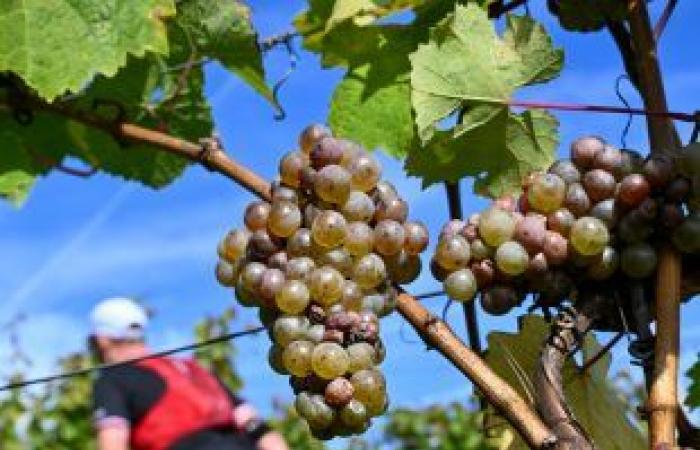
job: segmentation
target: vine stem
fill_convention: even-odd
[[[411,324],[430,347],[436,349],[479,388],[483,395],[509,422],[520,434],[532,449],[552,448],[557,439],[532,408],[509,384],[492,371],[482,358],[463,343],[445,323],[432,315],[418,300],[397,285],[399,292],[396,309]],[[130,123],[109,121],[94,115],[70,109],[60,105],[46,103],[34,98],[26,98],[26,106],[60,115],[89,126],[103,130],[119,140],[149,144],[153,147],[204,165],[208,169],[226,176],[258,197],[269,200],[271,195],[269,183],[253,171],[231,159],[221,148],[213,147],[211,151],[204,151],[206,147],[167,134]]]
[[[650,430],[649,444],[651,449],[674,448],[676,444],[676,428],[678,408],[678,395],[677,388],[678,372],[681,284],[681,262],[679,254],[667,244],[660,250],[656,284],[656,321],[655,358],[648,405]],[[629,24],[635,55],[639,80],[639,90],[647,109],[663,112],[668,110],[661,72],[656,53],[656,46],[646,2],[638,0],[630,2]],[[655,153],[676,151],[680,146],[680,141],[673,123],[664,116],[649,116],[647,120],[651,150]]]

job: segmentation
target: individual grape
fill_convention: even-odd
[[[633,211],[626,215],[618,222],[616,235],[622,240],[627,243],[641,242],[647,240],[653,232],[653,228],[635,211]]]
[[[326,329],[324,325],[320,324],[312,324],[306,331],[304,338],[309,341],[317,344],[323,341],[325,336]]]
[[[618,268],[620,263],[620,258],[617,251],[612,247],[606,246],[602,253],[596,257],[595,261],[588,267],[587,273],[590,278],[599,281],[605,280],[614,275]]]
[[[244,265],[239,276],[243,288],[252,293],[258,292],[258,290],[264,274],[267,269],[266,265],[256,262],[250,262]]]
[[[421,260],[419,256],[412,254],[410,254],[404,250],[402,250],[395,255],[390,256],[385,259],[389,279],[398,284],[407,284],[417,279],[420,274],[422,266]]]
[[[336,408],[342,408],[352,400],[354,392],[354,388],[352,384],[347,378],[340,377],[331,381],[326,387],[324,395],[325,402],[330,406]]]
[[[275,300],[277,307],[283,312],[289,314],[298,314],[304,311],[310,303],[310,295],[306,284],[298,280],[291,279],[293,280],[286,280],[276,293]]]
[[[353,256],[362,256],[371,252],[374,247],[374,233],[370,226],[363,222],[352,222],[348,224],[346,237],[343,244],[345,249]]]
[[[274,254],[281,250],[282,245],[282,241],[278,238],[269,234],[266,230],[257,230],[251,234],[247,251],[250,259],[261,261],[265,261]]]
[[[271,206],[269,203],[262,201],[255,201],[248,205],[244,213],[244,223],[250,231],[262,230],[266,229]]]
[[[315,374],[322,378],[330,380],[342,376],[347,372],[349,365],[349,358],[345,349],[338,344],[329,342],[324,342],[319,344],[314,348],[311,361],[313,370]]]
[[[251,234],[248,230],[242,229],[236,229],[227,234],[221,244],[221,250],[219,256],[225,259],[229,262],[234,262],[245,255]]]
[[[347,165],[347,168],[351,175],[351,184],[353,188],[364,192],[368,192],[375,188],[381,176],[381,167],[375,157],[365,152],[359,152],[352,157]]]
[[[673,231],[671,239],[676,248],[682,252],[687,253],[695,253],[700,251],[700,215],[693,213],[681,224]]]
[[[343,205],[341,209],[341,212],[348,221],[352,222],[356,221],[363,222],[369,222],[375,216],[375,204],[369,196],[363,192],[359,191],[351,191],[347,200]]]
[[[311,165],[314,169],[319,170],[330,165],[338,165],[342,160],[345,147],[345,143],[341,140],[328,136],[319,140],[312,150],[309,156],[310,158]]]
[[[372,417],[378,416],[383,414],[387,411],[388,407],[388,400],[386,392],[382,390],[382,393],[371,399],[365,406],[367,410],[368,415]]]
[[[439,281],[443,281],[449,275],[450,271],[442,266],[436,261],[434,257],[430,261],[429,267],[432,275],[435,279]]]
[[[660,202],[653,198],[647,198],[634,210],[633,210],[631,214],[637,214],[642,220],[647,222],[651,222],[657,217],[659,210],[659,204]]]
[[[311,396],[312,394],[308,392],[300,392],[295,399],[294,406],[297,413],[302,417],[307,420],[314,415],[314,405],[313,400]]]
[[[576,217],[580,217],[586,214],[590,208],[591,204],[590,199],[583,186],[578,183],[573,183],[568,186],[564,202],[564,207],[574,214]]]
[[[352,399],[340,410],[339,415],[340,419],[344,425],[348,426],[351,430],[362,430],[366,425],[369,419],[367,411],[363,403],[355,399]]]
[[[310,154],[318,142],[325,137],[330,136],[329,130],[325,127],[319,124],[312,124],[305,128],[299,136],[299,147],[302,153],[306,154]]]
[[[571,160],[565,159],[561,159],[554,162],[549,168],[548,172],[556,175],[560,177],[564,182],[568,184],[578,182],[580,182],[581,178],[581,174],[577,167]]]
[[[656,250],[648,243],[644,242],[640,242],[631,245],[622,250],[620,266],[623,272],[628,276],[632,278],[646,278],[652,274],[656,268],[657,262],[657,255]]]
[[[458,219],[453,219],[446,223],[442,228],[438,239],[441,240],[450,236],[461,234],[462,230],[468,225],[463,221]]]
[[[475,296],[477,288],[477,283],[475,278],[470,269],[466,268],[453,272],[444,280],[443,285],[446,295],[452,299],[461,302],[471,301]]]
[[[312,236],[311,231],[307,228],[299,228],[294,233],[287,241],[286,248],[287,255],[291,258],[294,258],[304,256],[310,256],[312,253]]]
[[[471,244],[474,240],[479,239],[478,226],[473,224],[466,224],[459,233],[459,234],[466,239]]]
[[[479,288],[484,288],[492,284],[494,280],[495,276],[495,271],[493,261],[489,259],[485,259],[483,260],[474,262],[470,265],[470,269],[472,272]]]
[[[550,173],[537,174],[529,187],[527,199],[530,207],[538,212],[547,213],[554,211],[560,207],[564,200],[566,192],[566,184],[563,179],[557,175]]]
[[[597,218],[603,222],[608,228],[612,228],[616,224],[617,220],[618,212],[616,206],[616,201],[610,197],[609,199],[603,200],[595,204],[591,209],[589,213],[591,216]]]
[[[245,307],[260,306],[256,294],[244,288],[239,276],[239,279],[235,282],[234,291],[235,297],[239,304]]]
[[[574,249],[579,253],[585,256],[591,256],[601,253],[609,241],[609,233],[604,223],[600,220],[593,217],[588,216],[577,219],[572,227],[570,235],[570,242]]]
[[[592,166],[595,169],[600,169],[609,173],[614,176],[619,177],[622,164],[622,154],[620,150],[610,145],[606,145],[604,149],[595,155]]]
[[[305,193],[309,193],[313,192],[317,176],[317,171],[313,168],[309,166],[306,166],[301,169],[300,176],[300,187]]]
[[[314,185],[314,191],[320,199],[331,203],[340,205],[344,204],[347,200],[351,191],[350,175],[345,169],[338,165],[328,165],[319,170],[317,173]]]
[[[619,176],[623,177],[633,173],[641,173],[644,162],[643,158],[638,152],[631,150],[627,149],[623,149],[621,152],[621,164],[619,170]]]
[[[369,254],[362,256],[355,264],[353,275],[353,280],[361,287],[365,289],[372,289],[376,287],[385,280],[387,276],[387,272],[385,264],[382,258],[373,253],[369,253]]]
[[[605,142],[600,138],[596,136],[587,136],[576,139],[571,146],[571,158],[576,165],[577,166],[582,169],[587,169],[592,167],[597,154],[605,150]]]
[[[639,174],[631,174],[624,177],[620,182],[617,195],[617,199],[619,202],[627,207],[636,207],[643,201],[649,197],[650,191],[650,186],[645,177]]]
[[[292,236],[299,228],[302,222],[302,214],[296,204],[286,201],[281,201],[273,204],[270,211],[268,219],[268,229],[273,235],[284,238]]]
[[[289,373],[286,368],[283,359],[283,354],[284,350],[282,347],[273,344],[270,348],[268,354],[268,362],[271,368],[277,373],[281,375],[288,375]]]
[[[311,231],[313,239],[317,244],[327,248],[333,248],[341,245],[346,237],[347,231],[347,223],[344,217],[338,212],[331,210],[325,210],[318,215],[314,220],[312,226]]]
[[[349,360],[348,372],[353,373],[363,370],[372,368],[377,362],[377,354],[375,347],[365,342],[358,342],[347,347],[347,352]]]
[[[271,303],[275,298],[277,294],[282,288],[286,280],[284,272],[276,268],[267,268],[263,274],[260,281],[258,292],[261,298]]]
[[[499,246],[496,251],[495,256],[496,265],[500,271],[508,275],[515,276],[524,273],[528,266],[529,256],[525,248],[517,242],[513,241],[507,241]]]
[[[226,286],[231,287],[235,285],[238,277],[238,273],[236,267],[236,265],[224,260],[219,260],[217,264],[215,269],[215,273],[217,280],[222,286]]]
[[[470,244],[470,249],[471,259],[479,261],[492,257],[494,251],[490,247],[486,245],[482,239],[477,238],[473,240]]]
[[[585,174],[583,178],[583,185],[591,201],[595,203],[614,196],[616,187],[616,181],[613,175],[601,169],[593,169]]]
[[[547,215],[547,229],[558,232],[564,236],[568,236],[571,228],[576,219],[576,218],[572,212],[565,208],[561,208]]]
[[[563,301],[569,298],[574,288],[574,283],[570,276],[563,271],[559,270],[553,270],[546,273],[540,278],[538,283],[539,287],[539,291],[538,304],[545,306],[558,306]]]
[[[362,307],[362,301],[364,294],[361,287],[355,282],[351,280],[345,280],[343,287],[340,303],[346,311],[350,311],[359,312]]]
[[[547,230],[545,236],[542,249],[545,256],[547,258],[548,264],[557,265],[562,264],[567,260],[569,253],[569,245],[567,239],[559,233],[555,231]]]
[[[659,189],[665,187],[669,182],[673,176],[674,172],[674,165],[672,160],[667,155],[653,155],[644,164],[642,171],[646,179],[653,189]]]
[[[276,344],[282,347],[288,346],[291,342],[303,339],[306,331],[310,324],[306,317],[291,315],[277,317],[272,326],[272,338]]]
[[[319,394],[312,394],[312,400],[314,407],[314,413],[313,417],[307,420],[310,427],[315,435],[319,437],[323,437],[323,433],[333,424],[336,415],[335,410],[325,403],[324,397]],[[327,436],[332,438],[332,433]]]
[[[351,254],[344,248],[337,248],[324,252],[318,259],[319,265],[326,265],[334,268],[340,272],[344,277],[348,278],[352,276],[354,263]]]
[[[677,177],[671,181],[665,190],[665,197],[667,201],[677,203],[683,201],[690,194],[691,190],[691,185],[690,181],[686,178],[681,177]]]
[[[366,405],[370,404],[376,398],[385,394],[386,383],[384,377],[378,370],[372,369],[367,369],[356,372],[352,375],[350,380],[355,390],[354,398]]]
[[[529,260],[527,268],[525,272],[525,276],[531,279],[536,278],[542,277],[549,269],[549,264],[547,259],[544,253],[538,253],[533,256]]]
[[[485,312],[492,315],[502,315],[506,314],[514,307],[519,304],[520,298],[517,292],[511,286],[496,285],[483,292],[480,298],[480,303]]]
[[[387,199],[383,199],[377,202],[374,218],[375,222],[380,222],[384,220],[393,220],[403,224],[406,220],[408,215],[408,205],[402,198],[397,197]]]
[[[456,235],[444,238],[439,241],[434,255],[435,261],[447,270],[454,270],[468,266],[471,256],[471,247],[467,240],[460,235]]]
[[[503,243],[511,239],[515,230],[516,223],[511,213],[497,208],[491,207],[480,215],[479,224],[479,234],[482,240],[489,246],[496,247]]]
[[[674,228],[678,226],[683,222],[684,218],[684,214],[683,207],[679,205],[671,204],[664,204],[660,213],[660,223],[665,227],[670,228]]]
[[[404,227],[405,235],[404,250],[411,255],[418,255],[426,249],[429,242],[429,236],[427,228],[421,222],[405,222]]]
[[[292,375],[299,377],[303,377],[311,373],[311,356],[316,346],[312,342],[301,340],[297,340],[288,344],[284,349],[282,356],[283,363],[286,370]]]
[[[295,204],[299,204],[302,199],[297,190],[294,189],[276,182],[271,186],[271,195],[272,203],[283,201],[287,201],[291,202]]]
[[[267,261],[267,266],[270,268],[276,268],[281,270],[285,273],[288,262],[288,257],[286,251],[278,251],[269,257]]]
[[[393,184],[385,180],[380,180],[377,184],[375,188],[370,192],[370,196],[376,204],[377,203],[383,200],[387,200],[391,198],[398,197],[398,192]]]
[[[305,281],[310,274],[316,267],[314,260],[306,256],[299,256],[301,257],[291,258],[287,264],[285,275],[288,280],[294,280]]]
[[[337,303],[342,294],[344,279],[342,275],[336,269],[326,266],[315,269],[311,274],[307,282],[311,298],[320,305],[327,306]]]
[[[386,256],[398,253],[403,247],[405,240],[405,232],[401,223],[393,220],[383,220],[376,224],[374,231],[374,249],[379,253]]]
[[[280,161],[279,168],[280,179],[282,183],[293,188],[299,187],[301,183],[301,174],[302,168],[309,164],[305,156],[301,152],[288,152]]]
[[[544,240],[546,228],[546,220],[540,217],[528,215],[517,223],[513,237],[513,239],[522,245],[530,254],[534,254],[540,252],[542,248]]]

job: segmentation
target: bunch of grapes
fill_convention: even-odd
[[[532,174],[524,184],[524,192],[519,199],[501,198],[486,210],[469,218],[467,222],[452,220],[442,230],[431,266],[434,276],[442,281],[447,295],[456,301],[470,301],[479,293],[482,307],[488,313],[496,315],[505,314],[524,301],[528,294],[533,294],[537,306],[556,306],[585,292],[595,292],[614,298],[625,297],[620,290],[633,283],[649,281],[657,268],[657,249],[670,238],[681,251],[700,252],[700,215],[694,212],[691,172],[696,158],[700,163],[700,150],[687,150],[676,160],[668,156],[652,156],[644,160],[638,152],[616,149],[598,137],[588,136],[577,139],[572,145],[570,159],[557,160],[546,172]]]
[[[388,404],[385,380],[378,367],[386,353],[379,335],[379,319],[393,311],[398,293],[394,285],[412,282],[421,271],[420,253],[428,246],[428,231],[421,223],[408,221],[408,206],[390,183],[381,180],[381,167],[376,159],[355,143],[334,137],[323,126],[311,125],[300,134],[299,150],[286,154],[279,163],[279,181],[272,185],[271,202],[255,201],[244,212],[245,228],[233,230],[220,243],[218,251],[220,258],[216,271],[219,283],[233,288],[241,305],[259,307],[260,320],[268,329],[273,344],[269,353],[269,363],[276,372],[290,376],[290,384],[296,395],[295,408],[307,422],[315,436],[322,438],[361,433],[369,426],[372,417],[382,414]]]

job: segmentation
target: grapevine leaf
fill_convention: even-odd
[[[487,123],[455,138],[450,131],[437,131],[429,142],[423,148],[411,151],[406,162],[406,170],[411,175],[422,177],[424,186],[443,181],[455,182],[467,175],[475,178],[475,189],[478,194],[494,197],[519,192],[523,181],[531,171],[544,169],[550,165],[554,158],[555,150],[558,143],[558,121],[548,112],[532,110],[517,114],[504,110],[499,110],[495,116],[488,116],[484,119]]]
[[[617,450],[622,449],[633,450],[646,448],[646,440],[638,428],[628,420],[628,413],[614,386],[607,377],[612,357],[608,354],[602,358],[588,371],[581,374],[570,358],[565,363],[562,374],[566,399],[576,418],[601,450]],[[526,391],[535,373],[542,345],[549,333],[550,326],[539,316],[529,315],[520,318],[519,333],[493,332],[488,335],[488,349],[485,358],[490,367],[524,396]],[[593,336],[587,335],[584,347],[585,353],[591,354],[601,348]],[[510,450],[528,448],[519,436],[511,446]],[[522,377],[515,372],[521,372]]]
[[[490,118],[498,118],[498,111],[507,109],[507,103],[517,87],[545,81],[557,75],[561,68],[563,52],[553,48],[551,41],[542,28],[529,18],[510,18],[503,39],[499,38],[485,11],[475,4],[465,6],[457,5],[454,15],[433,29],[431,41],[420,46],[410,57],[412,68],[411,76],[412,100],[418,133],[423,142],[427,142],[432,136],[438,122],[452,114],[460,107],[479,107],[476,119],[469,115],[464,116],[462,125],[455,128],[456,134],[469,132],[488,123]]]
[[[0,1],[0,71],[11,71],[16,73],[42,97],[51,100],[67,91],[76,91],[82,88],[97,74],[114,75],[118,69],[126,64],[128,54],[143,56],[146,52],[167,53],[168,45],[165,20],[175,14],[174,0],[144,0],[136,2],[123,0],[81,0],[77,1],[61,0]]]
[[[261,51],[257,41],[258,37],[252,26],[250,18],[250,9],[239,1],[223,0],[193,0],[179,4],[177,17],[169,29],[170,45],[176,45],[189,53],[189,58],[212,58],[237,75],[274,105],[274,100],[271,90],[265,81],[264,70]]]
[[[700,353],[698,356],[698,361],[691,367],[687,373],[687,376],[690,378],[691,382],[685,402],[688,406],[692,409],[700,407]]]

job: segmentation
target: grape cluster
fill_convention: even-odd
[[[295,405],[298,412],[307,422],[315,436],[322,438],[361,433],[369,426],[371,418],[381,414],[388,406],[385,380],[378,367],[386,353],[379,335],[379,319],[393,311],[398,293],[394,285],[412,282],[421,271],[420,253],[428,246],[428,231],[421,223],[408,221],[408,206],[391,184],[381,179],[381,167],[376,159],[355,143],[334,137],[323,126],[311,125],[299,137],[299,150],[286,154],[279,163],[279,181],[272,185],[271,202],[255,201],[244,212],[245,228],[232,230],[220,243],[216,274],[220,283],[233,288],[241,305],[259,307],[260,320],[268,329],[273,344],[269,352],[269,363],[276,372],[290,376],[290,384],[296,395]]]
[[[700,173],[700,147],[688,148],[676,158],[664,155],[645,158],[635,151],[617,149],[596,136],[586,136],[572,142],[570,159],[557,160],[547,171],[531,175],[526,181],[520,199],[500,198],[486,210],[469,218],[466,222],[454,220],[444,225],[431,265],[434,276],[442,281],[447,295],[457,301],[471,301],[479,292],[481,305],[487,313],[501,316],[522,303],[528,294],[533,294],[537,306],[556,306],[585,292],[597,291],[610,297],[625,286],[650,280],[656,269],[658,247],[670,239],[683,252],[700,252],[700,220],[693,191],[694,184],[692,173]]]

